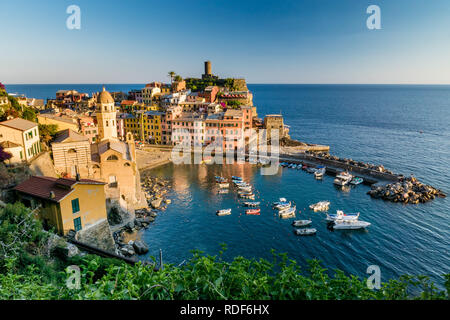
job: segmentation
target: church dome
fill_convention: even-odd
[[[97,103],[106,104],[110,103],[114,103],[114,100],[109,92],[105,90],[104,86],[103,89],[103,90],[97,97]]]

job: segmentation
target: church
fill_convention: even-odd
[[[105,192],[109,207],[118,204],[124,211],[132,212],[143,199],[140,184],[140,177],[136,162],[135,142],[131,133],[127,133],[125,142],[118,138],[117,132],[115,103],[110,93],[104,89],[96,96],[96,114],[98,129],[98,138],[95,143],[90,144],[88,138],[69,129],[59,132],[52,145],[53,156],[56,171],[63,176],[74,177],[79,174],[81,178],[100,180],[106,183]]]

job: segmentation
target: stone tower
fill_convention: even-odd
[[[97,97],[96,104],[96,113],[99,132],[99,139],[100,141],[108,139],[117,139],[117,134],[116,113],[114,100],[109,92],[103,87],[103,89]]]
[[[212,69],[211,62],[209,61],[205,61],[205,75],[207,76],[211,76],[212,74]]]

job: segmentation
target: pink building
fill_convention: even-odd
[[[172,130],[173,120],[181,116],[182,112],[182,107],[178,105],[176,105],[167,108],[165,113],[161,118],[161,138],[162,144],[168,145],[172,145],[173,144],[172,135]]]
[[[91,144],[96,142],[97,140],[98,132],[98,128],[92,117],[85,116],[79,118],[80,132],[81,130],[82,135],[86,136]]]

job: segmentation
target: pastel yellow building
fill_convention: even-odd
[[[124,120],[125,128],[125,132],[131,132],[133,136],[140,140],[148,143],[157,144],[161,144],[162,139],[161,136],[161,121],[164,113],[156,111],[144,111],[140,110],[128,115]]]
[[[48,229],[53,228],[61,235],[65,235],[71,230],[78,232],[107,219],[105,192],[105,183],[98,181],[86,179],[75,179],[44,177],[34,176],[14,188],[23,204],[34,209],[39,208],[38,216],[43,222],[44,228]]]
[[[44,114],[38,114],[37,116],[38,122],[39,124],[52,125],[57,125],[59,131],[63,130],[70,129],[76,132],[80,131],[79,130],[79,126],[77,120],[73,118],[62,115]]]

